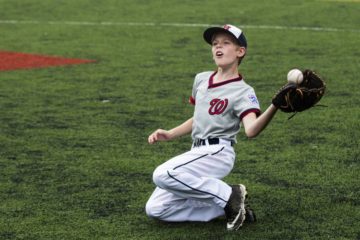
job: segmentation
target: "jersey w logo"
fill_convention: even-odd
[[[210,103],[210,107],[208,111],[210,115],[218,115],[224,112],[228,105],[228,99],[221,100],[216,98],[217,99],[213,99]]]

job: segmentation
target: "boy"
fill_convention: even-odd
[[[156,168],[153,174],[153,181],[157,186],[146,205],[146,212],[148,216],[170,222],[193,221],[209,221],[220,216],[226,215],[228,230],[238,230],[243,224],[247,215],[254,213],[245,206],[247,192],[246,187],[242,184],[231,186],[221,180],[232,171],[235,159],[235,154],[233,146],[236,142],[236,136],[240,129],[240,125],[244,126],[245,134],[250,138],[257,136],[271,120],[278,109],[272,103],[264,113],[260,114],[260,107],[253,88],[247,85],[238,71],[238,66],[246,54],[247,42],[242,30],[232,25],[208,28],[203,34],[204,40],[212,46],[212,55],[218,71],[199,73],[195,78],[190,102],[195,105],[194,115],[182,124],[170,130],[158,129],[147,138],[150,144],[160,141],[168,141],[187,134],[191,133],[193,141],[191,150],[169,160]]]

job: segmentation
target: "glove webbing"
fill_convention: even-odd
[[[303,92],[314,92],[319,94],[320,96],[322,93],[323,90],[324,92],[325,87],[320,87],[322,88],[314,88],[310,89],[304,88],[298,88],[297,87],[296,92],[298,92],[301,98],[303,98]],[[290,100],[290,96],[289,98],[290,92],[288,92],[285,96],[285,98],[287,105],[281,107],[288,108],[290,105],[291,109],[295,109],[294,108]],[[297,111],[293,113],[288,119],[289,120],[295,116],[298,112]],[[323,105],[315,105],[312,107],[327,107],[329,106]]]

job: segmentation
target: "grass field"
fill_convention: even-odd
[[[360,180],[359,176],[360,100],[358,75],[360,50],[360,1],[307,0],[303,1],[277,0],[272,1],[228,0],[223,1],[173,0],[138,0],[70,1],[0,0],[0,50],[95,60],[88,64],[0,72],[0,239],[245,239],[360,239]],[[254,87],[264,110],[270,104],[272,95],[285,81],[287,71],[294,67],[314,69],[326,79],[328,91],[320,103],[329,107],[319,107],[298,114],[288,122],[288,114],[278,113],[265,131],[255,139],[247,140],[243,132],[238,135],[237,160],[233,171],[224,181],[231,183],[241,182],[247,185],[251,193],[251,204],[258,216],[258,223],[246,225],[238,232],[226,232],[223,218],[207,223],[162,223],[150,219],[145,215],[144,206],[153,189],[152,170],[162,162],[189,149],[191,142],[190,136],[170,142],[153,145],[147,145],[147,136],[157,128],[172,128],[192,116],[193,107],[187,103],[196,72],[214,69],[209,47],[202,39],[202,33],[207,25],[230,23],[244,28],[249,44],[248,53],[240,69],[247,82]]]

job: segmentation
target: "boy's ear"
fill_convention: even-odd
[[[240,58],[244,56],[245,56],[246,52],[246,48],[244,47],[238,47],[237,52],[237,56]]]

